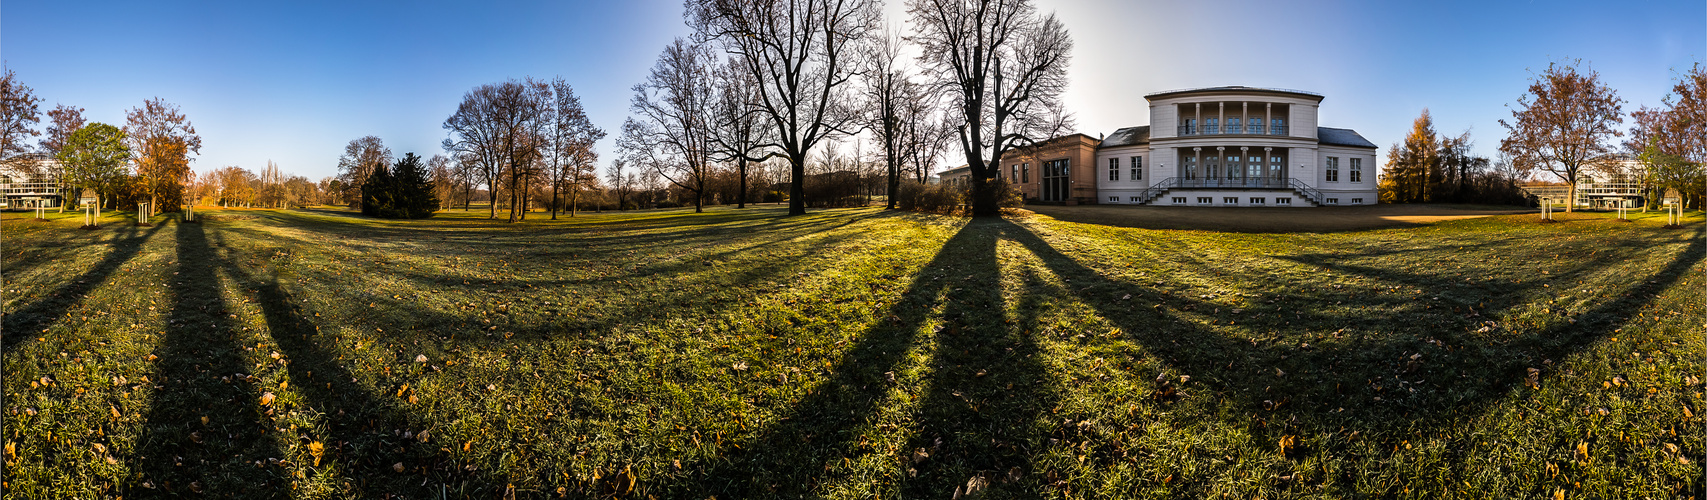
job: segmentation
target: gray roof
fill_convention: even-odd
[[[1219,86],[1211,87],[1171,90],[1147,94],[1145,99],[1152,99],[1158,97],[1175,94],[1203,92],[1230,91],[1245,92],[1249,91],[1291,94],[1306,96],[1320,100],[1325,96],[1317,93],[1299,90],[1275,88],[1240,86]]]
[[[1099,148],[1147,144],[1150,142],[1150,126],[1137,126],[1118,129],[1101,141]]]
[[[1318,144],[1341,146],[1369,148],[1378,148],[1375,144],[1369,141],[1353,130],[1327,127],[1318,127]]]

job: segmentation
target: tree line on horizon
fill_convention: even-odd
[[[1511,120],[1499,120],[1506,132],[1495,161],[1469,154],[1473,143],[1468,130],[1457,136],[1439,135],[1426,108],[1414,122],[1410,134],[1389,149],[1386,170],[1379,184],[1381,200],[1387,203],[1415,203],[1440,202],[1516,204],[1528,202],[1520,186],[1524,180],[1550,177],[1567,186],[1569,199],[1576,200],[1578,185],[1588,178],[1627,178],[1637,183],[1646,208],[1656,208],[1666,192],[1678,192],[1685,207],[1700,209],[1707,190],[1707,86],[1707,69],[1698,63],[1680,75],[1659,108],[1644,107],[1630,114],[1636,124],[1626,133],[1614,127],[1624,122],[1623,99],[1582,61],[1555,62],[1533,79],[1512,110]]]
[[[126,123],[121,127],[104,123],[86,121],[83,108],[61,104],[46,112],[49,122],[44,134],[33,127],[41,121],[40,98],[8,68],[0,78],[0,163],[13,172],[31,176],[43,176],[73,187],[94,192],[98,203],[110,209],[146,201],[158,209],[175,210],[184,200],[185,188],[193,174],[190,165],[201,146],[201,139],[192,124],[177,106],[158,98],[145,100],[141,106],[126,111]],[[43,136],[35,145],[28,144],[29,138]],[[42,158],[50,158],[58,161],[35,161]]]
[[[744,0],[686,0],[682,17],[693,32],[666,45],[647,76],[631,88],[630,115],[617,131],[615,158],[601,175],[595,143],[608,133],[590,120],[566,80],[522,78],[472,88],[442,124],[448,136],[423,167],[442,207],[486,202],[489,217],[497,218],[501,203],[513,223],[540,206],[556,216],[588,209],[786,202],[792,215],[813,207],[861,205],[886,196],[890,208],[918,206],[917,199],[945,196],[922,189],[939,161],[961,157],[972,173],[966,193],[945,193],[955,204],[968,203],[974,215],[989,215],[1014,194],[997,173],[1002,157],[1067,133],[1075,123],[1060,99],[1073,43],[1063,23],[1028,0],[907,0],[907,35],[882,16],[881,1]],[[1553,64],[1535,78],[1513,108],[1496,159],[1473,156],[1471,134],[1441,135],[1425,109],[1407,136],[1391,148],[1379,184],[1383,202],[1522,203],[1521,182],[1550,174],[1574,190],[1584,175],[1616,173],[1636,176],[1650,195],[1676,189],[1689,207],[1702,207],[1707,150],[1700,64],[1681,75],[1662,107],[1639,109],[1622,145],[1623,101],[1581,62]],[[227,166],[195,176],[188,166],[201,141],[177,107],[155,98],[128,114],[126,127],[82,123],[81,109],[63,105],[47,113],[53,122],[38,149],[57,156],[67,182],[124,199],[212,201],[225,206],[283,206],[322,203],[362,206],[367,178],[395,161],[377,136],[352,140],[338,161],[338,175],[315,182]],[[0,160],[11,162],[31,149],[22,145],[39,120],[36,97],[7,70],[3,87]]]

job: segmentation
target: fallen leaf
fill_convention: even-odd
[[[264,406],[271,405],[275,399],[275,395],[270,392],[265,392],[260,398],[260,403]]]
[[[308,445],[309,452],[314,459],[314,466],[319,467],[324,451],[324,444],[315,440]]]
[[[1536,368],[1527,368],[1527,372],[1525,385],[1533,389],[1539,389],[1539,378],[1540,370]]]
[[[415,363],[424,363],[428,362],[428,358],[423,354],[418,354],[415,358]]]
[[[399,462],[392,466],[393,470],[398,473],[402,473],[405,471],[405,467],[403,463]]]

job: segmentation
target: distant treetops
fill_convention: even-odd
[[[433,185],[427,178],[422,159],[413,153],[408,153],[396,162],[390,169],[381,164],[371,173],[361,185],[362,200],[361,209],[364,214],[381,218],[414,219],[431,218],[439,208],[440,202],[433,192]]]

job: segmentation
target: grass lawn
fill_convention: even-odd
[[[82,215],[4,214],[3,231],[5,492],[8,498],[196,497],[295,498],[633,497],[638,498],[948,498],[970,487],[990,498],[1513,498],[1707,498],[1703,483],[1704,231],[1700,212],[1670,230],[1656,212],[1622,224],[1607,214],[1560,214],[1561,224],[1539,224],[1535,215],[1502,215],[1383,229],[1290,234],[1171,230],[1075,223],[1040,215],[981,220],[852,208],[787,218],[783,208],[719,209],[591,214],[510,225],[453,210],[426,221],[378,221],[339,211],[205,210],[200,225],[161,218],[138,228],[126,212],[109,212],[100,230],[77,230]]]

